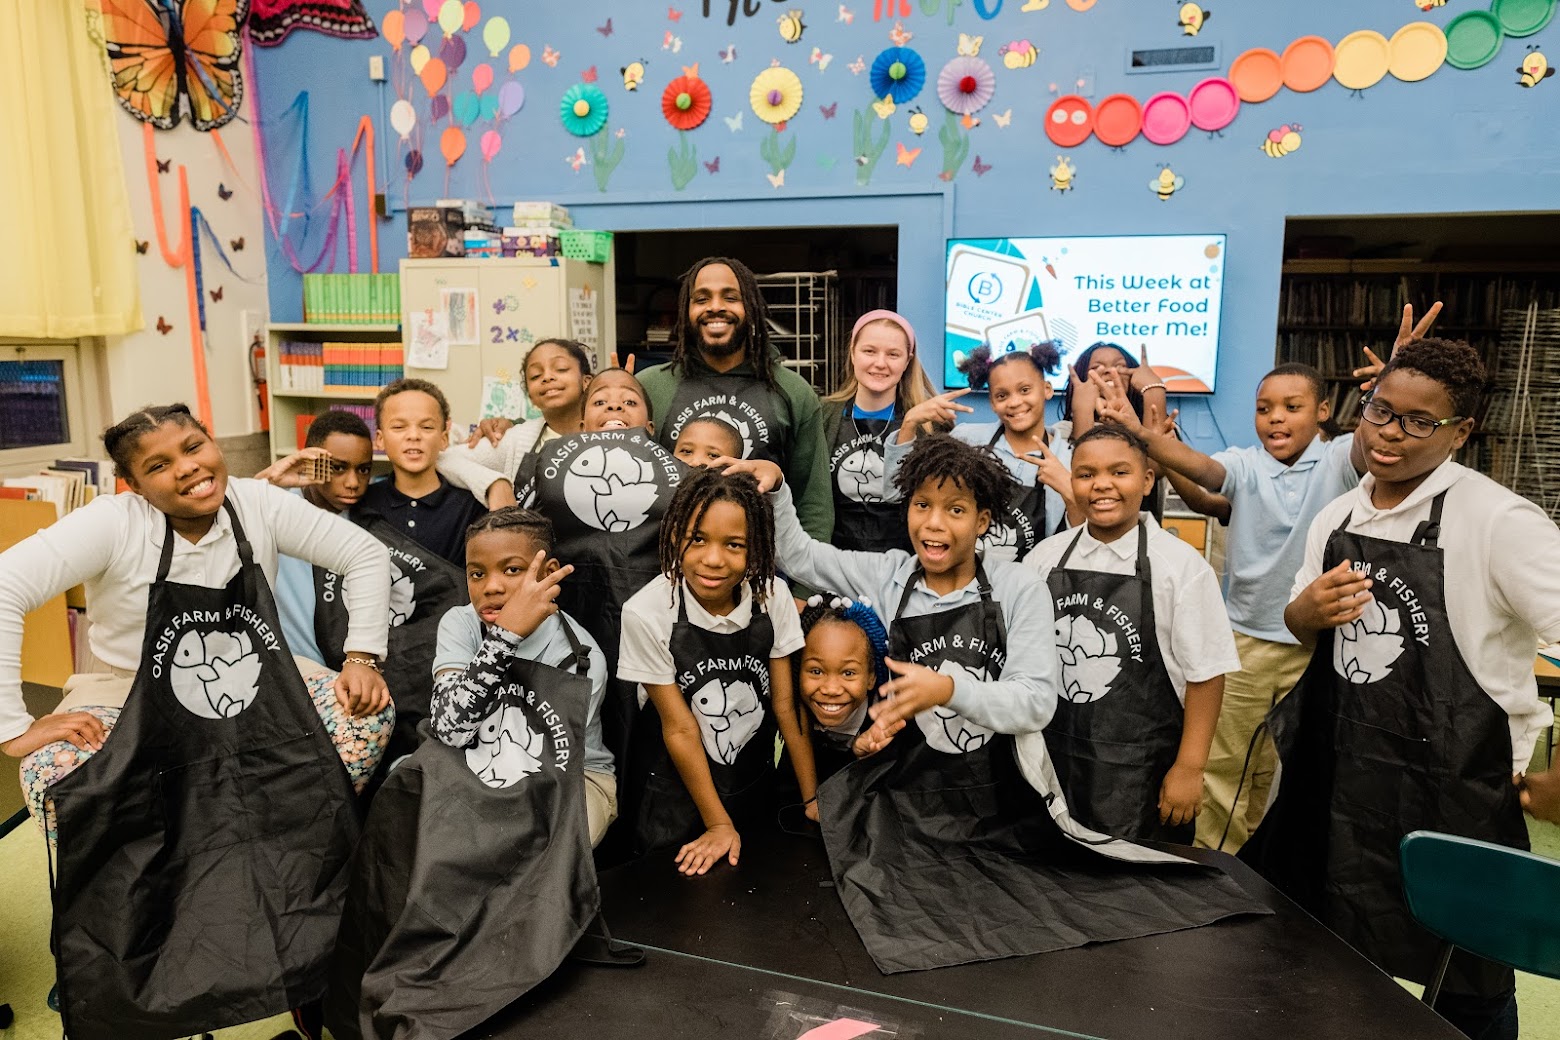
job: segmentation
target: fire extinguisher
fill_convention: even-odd
[[[262,338],[257,334],[253,338],[248,349],[251,379],[257,394],[260,423],[260,431],[269,432],[270,424],[266,374],[266,351]]]

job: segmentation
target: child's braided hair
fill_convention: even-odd
[[[807,601],[807,607],[801,612],[800,621],[804,634],[809,634],[820,624],[841,624],[852,625],[861,629],[868,641],[875,678],[875,686],[881,686],[890,680],[885,661],[888,650],[888,635],[881,619],[865,597],[857,600],[831,594],[816,594]]]
[[[554,529],[551,520],[543,514],[535,510],[515,505],[500,508],[484,514],[471,523],[466,530],[465,539],[468,543],[475,536],[492,531],[517,531],[530,539],[536,548],[550,555],[554,544]]]
[[[683,580],[682,558],[691,541],[693,533],[713,503],[723,501],[734,503],[744,514],[747,525],[747,565],[743,577],[749,584],[756,604],[763,604],[777,569],[773,510],[768,496],[760,491],[756,480],[749,474],[728,474],[705,468],[694,470],[683,477],[661,521],[659,544],[660,569],[679,589]]]

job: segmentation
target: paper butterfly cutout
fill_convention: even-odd
[[[837,101],[827,106],[819,106],[820,111],[824,119],[833,119],[837,115],[838,103]]]
[[[135,118],[164,130],[172,129],[186,113],[196,130],[207,131],[223,126],[236,116],[243,92],[240,70],[242,40],[239,34],[248,13],[249,0],[100,0],[106,51],[119,104]],[[166,165],[159,161],[159,172],[166,172]]]
[[[213,290],[209,290],[209,294],[213,302],[221,302],[224,294],[224,288],[220,286]]]
[[[156,327],[161,334],[166,336],[175,327],[167,323],[164,317],[159,315]]]
[[[230,199],[234,193],[233,190],[226,187],[225,183],[219,183],[217,193],[221,200],[226,201]]]
[[[613,34],[614,30],[612,18],[610,16],[604,25],[596,27],[596,31],[604,37],[609,37]]]
[[[720,168],[720,157],[718,156],[712,160],[703,162],[708,173],[715,174],[719,172]]]

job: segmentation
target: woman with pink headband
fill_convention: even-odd
[[[894,548],[909,550],[908,535],[898,502],[885,501],[884,440],[889,431],[898,429],[908,411],[937,393],[916,357],[916,336],[910,323],[895,311],[880,309],[861,315],[852,329],[849,350],[849,371],[841,388],[824,399],[824,439],[827,446],[835,510],[834,545],[846,549],[878,551]]]

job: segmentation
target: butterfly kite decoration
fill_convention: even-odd
[[[249,12],[249,0],[100,0],[103,19],[103,33],[114,86],[120,104],[134,117],[164,131],[174,128],[186,114],[196,130],[208,131],[225,125],[236,116],[244,91],[240,71],[241,42],[240,31]]]
[[[326,34],[343,38],[373,39],[379,35],[361,0],[249,0],[250,12],[248,23],[250,37],[257,46],[278,46],[294,29],[312,29]],[[197,6],[197,3],[186,2],[187,7]]]

